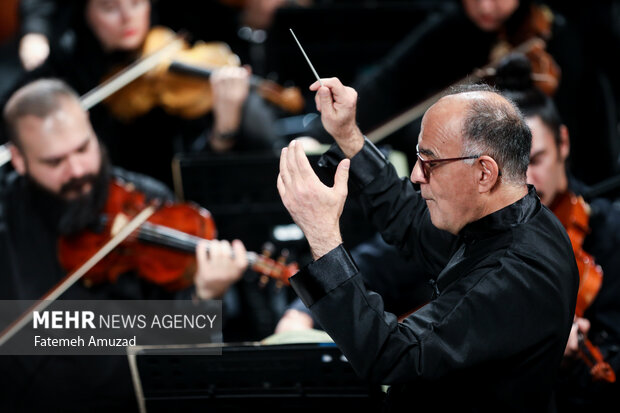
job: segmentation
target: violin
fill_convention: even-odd
[[[129,271],[136,271],[137,275],[170,291],[178,290],[191,286],[196,268],[194,253],[199,242],[205,239],[212,240],[216,235],[216,228],[211,214],[205,209],[190,203],[168,203],[158,207],[150,217],[82,277],[84,284],[89,285],[105,282],[114,282],[120,274]],[[102,228],[99,232],[85,231],[61,238],[58,245],[59,259],[62,266],[69,271],[73,271],[86,261],[107,242],[109,238],[127,223],[129,219],[148,206],[145,195],[131,186],[117,180],[112,180],[109,186],[108,200],[102,213]],[[290,264],[248,251],[248,259],[253,270],[276,280],[281,284],[289,285],[288,279],[297,271],[297,264]]]
[[[193,255],[198,243],[204,239],[214,239],[216,232],[215,225],[209,212],[191,204],[176,205],[172,203],[156,206],[147,202],[144,194],[136,190],[132,185],[112,180],[109,186],[108,202],[104,209],[103,222],[104,230],[96,232],[86,231],[59,240],[59,259],[62,265],[71,272],[0,333],[0,347],[32,320],[33,314],[46,308],[79,280],[83,280],[87,286],[97,282],[113,282],[125,271],[134,270],[141,277],[172,291],[188,287],[193,284]],[[298,271],[297,263],[286,264],[282,256],[277,261],[248,250],[247,257],[253,270],[267,277],[275,278],[281,284],[290,285],[288,279]]]
[[[104,229],[96,232],[86,230],[74,235],[60,238],[58,247],[60,264],[70,271],[61,281],[47,292],[24,313],[0,333],[0,347],[32,320],[34,312],[44,310],[80,279],[88,286],[98,282],[113,282],[125,271],[136,271],[137,275],[170,291],[178,290],[192,285],[195,266],[193,258],[197,244],[204,239],[213,239],[217,233],[212,217],[207,211],[189,203],[156,205],[147,202],[144,194],[138,191],[130,184],[112,180],[109,186],[108,201],[104,209],[102,219]],[[285,264],[284,257],[274,260],[267,255],[262,255],[249,251],[247,257],[252,269],[264,276],[276,279],[279,284],[290,285],[288,279],[298,271],[297,263]]]
[[[569,191],[557,196],[550,208],[565,228],[571,241],[579,272],[580,281],[577,298],[575,314],[579,317],[583,317],[586,310],[594,300],[602,285],[603,273],[602,269],[590,254],[583,250],[582,246],[586,236],[590,232],[589,223],[589,207],[582,198]],[[615,373],[611,367],[604,359],[600,350],[585,336],[579,331],[579,355],[589,367],[593,380],[598,381],[602,380],[613,383],[616,379]]]
[[[165,53],[148,65],[145,73],[138,77],[132,79],[104,100],[111,113],[121,120],[129,120],[144,114],[156,106],[164,107],[165,112],[188,119],[194,119],[207,113],[212,109],[213,101],[211,86],[208,80],[214,69],[224,66],[240,66],[239,57],[231,51],[228,45],[222,42],[196,42],[192,47],[183,39],[166,27],[156,26],[148,32],[138,62],[152,56],[172,42],[177,42],[178,46],[170,53]],[[291,113],[298,113],[303,109],[305,102],[299,88],[293,87],[285,88],[272,81],[251,74],[249,83],[264,99]],[[115,78],[116,75],[107,79],[104,84]],[[117,75],[125,73],[121,70]]]

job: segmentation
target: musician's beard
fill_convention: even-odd
[[[110,163],[104,148],[101,149],[101,166],[98,174],[89,174],[79,178],[73,179],[62,186],[59,194],[49,191],[26,173],[26,184],[31,194],[34,205],[41,213],[46,221],[61,235],[67,235],[76,233],[89,227],[96,227],[100,222],[100,215],[107,200],[110,175]],[[70,192],[78,192],[89,183],[92,189],[87,193],[68,200],[64,195]]]

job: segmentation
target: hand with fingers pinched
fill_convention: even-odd
[[[350,158],[360,151],[364,144],[364,138],[356,123],[357,92],[353,88],[345,86],[336,78],[328,78],[326,79],[321,79],[322,85],[318,81],[310,85],[310,90],[316,91],[315,100],[318,112],[321,112],[321,120],[326,131],[331,135],[347,157]]]

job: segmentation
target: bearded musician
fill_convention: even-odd
[[[12,164],[15,170],[2,175],[1,193],[0,268],[0,295],[2,299],[34,300],[41,297],[67,274],[60,264],[57,249],[59,237],[95,227],[106,202],[111,181],[133,186],[144,193],[149,199],[172,200],[173,196],[163,184],[149,177],[112,166],[103,144],[98,138],[76,93],[61,80],[43,79],[20,88],[9,100],[4,112],[4,118],[11,141]],[[10,374],[3,375],[0,393],[0,404],[4,411],[31,411],[42,409],[105,411],[131,411],[137,409],[126,356],[3,357],[0,361]],[[62,295],[62,299],[85,300],[118,299],[219,299],[241,277],[247,266],[246,252],[242,241],[236,240],[231,243],[224,241],[211,241],[208,254],[205,243],[201,242],[196,249],[196,267],[193,286],[176,292],[170,292],[131,273],[121,274],[116,282],[89,286],[79,281]]]

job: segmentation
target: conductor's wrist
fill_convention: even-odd
[[[311,251],[313,258],[315,261],[322,257],[337,247],[342,244],[342,240],[341,235],[338,233],[330,236],[315,240],[309,241]]]
[[[351,158],[361,151],[364,145],[365,140],[363,135],[359,128],[356,126],[351,130],[344,133],[337,137],[334,137],[338,145],[347,158]]]

